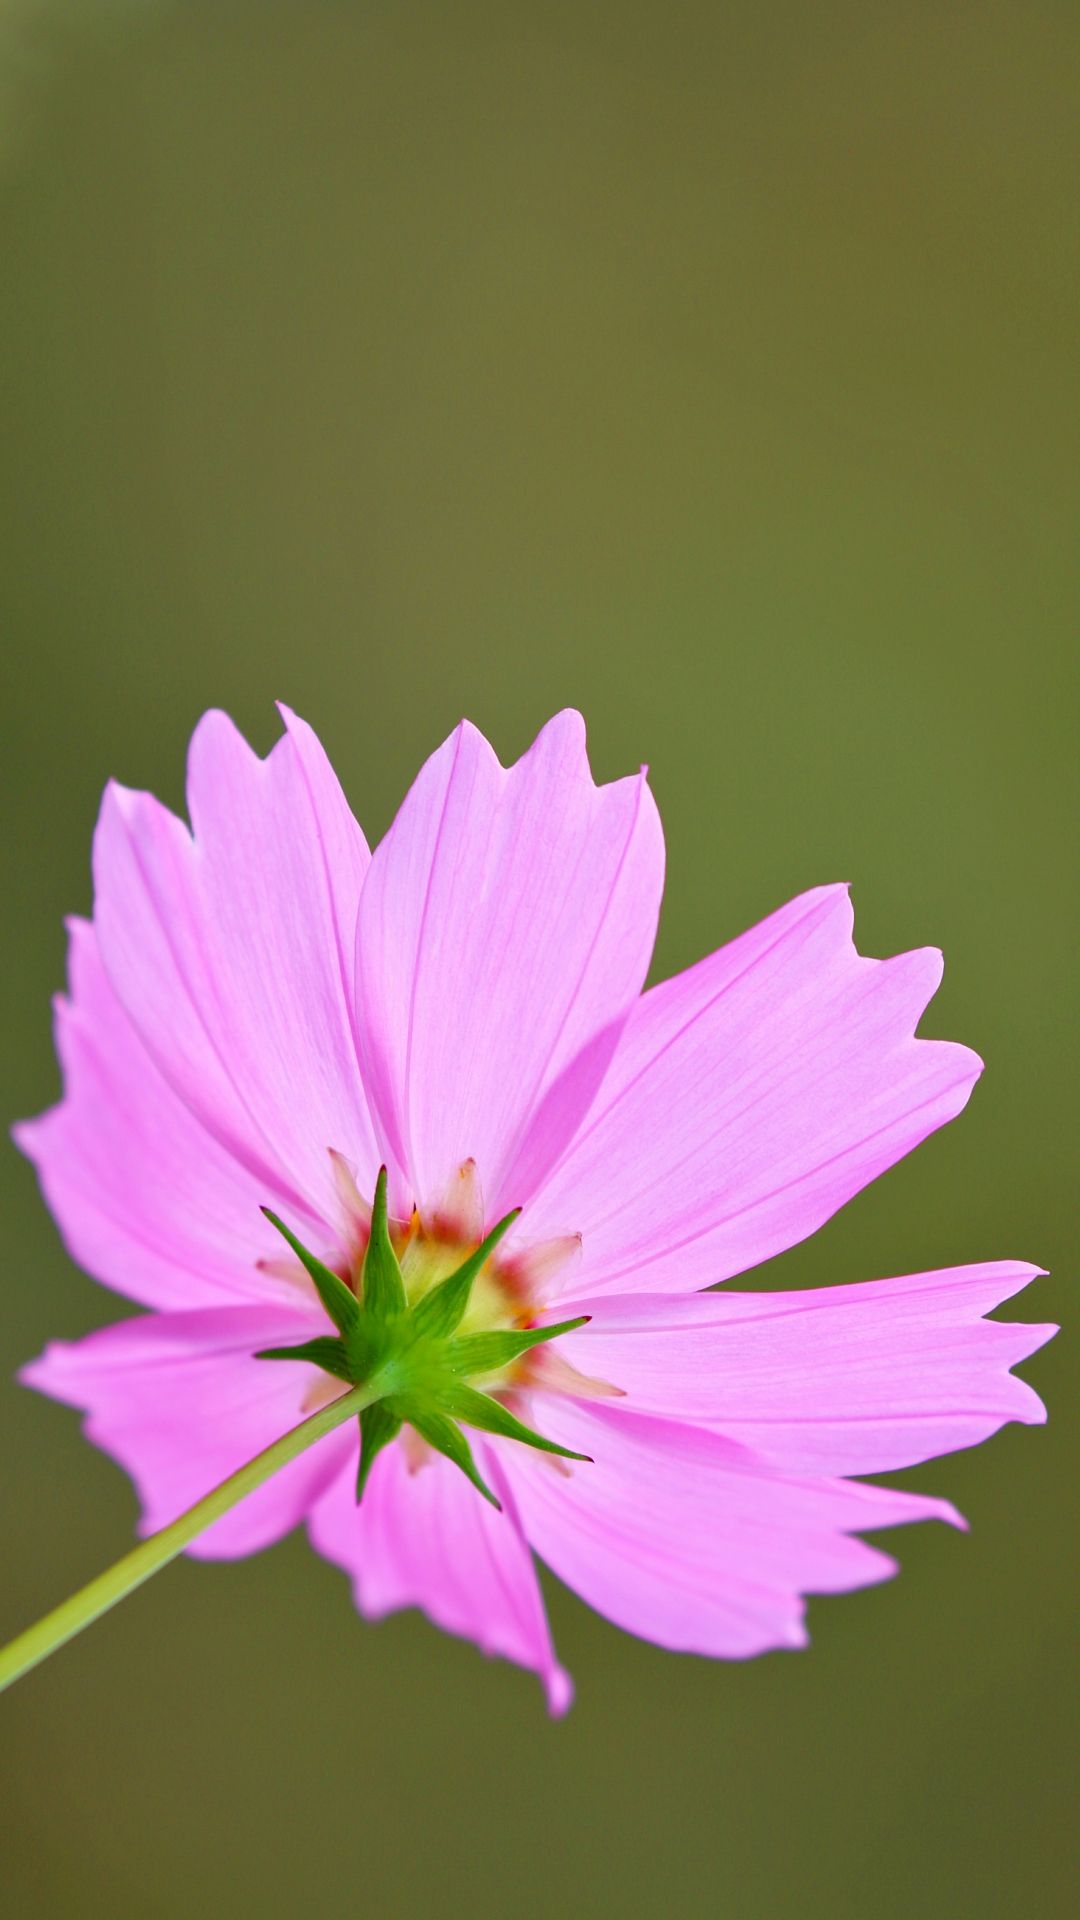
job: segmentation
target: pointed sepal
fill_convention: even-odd
[[[525,1353],[589,1322],[591,1315],[583,1315],[554,1325],[518,1330],[483,1332],[465,1336],[452,1342],[448,1351],[448,1363],[454,1372],[466,1377],[495,1373],[510,1365]]]
[[[504,1217],[486,1238],[452,1275],[432,1288],[418,1303],[413,1316],[417,1333],[431,1338],[444,1339],[454,1333],[464,1317],[475,1280],[505,1234],[520,1214],[521,1209],[515,1209]]]
[[[468,1442],[458,1426],[443,1413],[427,1407],[409,1404],[407,1412],[403,1406],[404,1416],[428,1444],[447,1458],[462,1471],[481,1494],[496,1510],[501,1511],[501,1504],[483,1479],[477,1467]]]
[[[258,1359],[307,1362],[344,1381],[353,1383],[353,1377],[343,1340],[330,1336],[320,1336],[294,1346],[266,1349],[257,1352],[254,1357]]]
[[[407,1307],[407,1297],[399,1263],[389,1235],[387,1203],[387,1172],[385,1165],[380,1171],[376,1185],[369,1238],[363,1268],[362,1290],[364,1310],[375,1323],[384,1324],[405,1314]]]
[[[391,1411],[386,1401],[380,1400],[363,1409],[359,1416],[361,1449],[356,1491],[357,1504],[361,1501],[372,1468],[379,1453],[396,1438],[402,1424],[401,1419]]]
[[[440,1396],[440,1406],[449,1414],[480,1430],[499,1435],[564,1458],[591,1463],[591,1457],[569,1449],[547,1439],[521,1422],[499,1401],[463,1383],[456,1383],[444,1389]]]
[[[313,1282],[326,1311],[340,1333],[347,1334],[360,1321],[360,1306],[352,1291],[343,1280],[307,1249],[276,1214],[266,1206],[260,1210],[282,1236],[303,1265]]]

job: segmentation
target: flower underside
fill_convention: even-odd
[[[477,1247],[445,1274],[446,1254],[425,1273],[405,1243],[400,1260],[389,1228],[386,1168],[379,1173],[357,1290],[310,1252],[268,1207],[262,1210],[304,1266],[337,1332],[288,1347],[262,1350],[256,1358],[309,1362],[345,1385],[368,1387],[374,1397],[359,1415],[361,1450],[356,1496],[359,1502],[375,1459],[406,1425],[460,1469],[494,1507],[501,1505],[481,1476],[461,1424],[570,1459],[589,1458],[548,1440],[517,1418],[496,1394],[512,1383],[512,1370],[528,1352],[585,1323],[586,1315],[548,1326],[507,1325],[506,1297],[491,1277],[487,1264],[519,1212],[510,1212]]]

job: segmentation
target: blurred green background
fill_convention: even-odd
[[[510,759],[559,704],[583,708],[599,776],[651,763],[671,856],[657,971],[676,970],[808,884],[850,878],[864,952],[940,942],[949,969],[924,1028],[976,1044],[990,1066],[967,1114],[757,1281],[802,1286],[1007,1255],[1055,1268],[1020,1314],[1075,1321],[1077,514],[1077,12],[1064,4],[690,4],[0,4],[3,778],[2,968],[9,1118],[55,1097],[47,996],[63,979],[62,913],[89,908],[88,839],[110,773],[181,803],[185,739],[202,709],[220,703],[265,748],[282,695],[320,729],[370,836],[381,834],[421,758],[466,711]],[[284,1916],[310,1911],[495,1915],[1050,1916],[1075,1912],[1077,1360],[1069,1331],[1027,1367],[1053,1418],[900,1479],[954,1498],[973,1521],[969,1538],[929,1527],[893,1537],[905,1570],[889,1587],[811,1604],[812,1652],[731,1666],[674,1657],[625,1637],[549,1582],[554,1628],[580,1697],[568,1722],[549,1724],[535,1683],[408,1616],[368,1629],[353,1616],[345,1582],[298,1538],[235,1567],[179,1564],[3,1701],[3,1891],[11,1915]],[[5,1638],[125,1549],[135,1509],[123,1475],[79,1439],[76,1416],[7,1383],[1,1390]],[[126,1310],[67,1263],[27,1168],[6,1149],[3,1380],[51,1334],[75,1335]]]

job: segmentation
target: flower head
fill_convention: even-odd
[[[189,828],[150,796],[109,786],[95,839],[95,920],[71,923],[70,992],[56,1004],[64,1099],[18,1131],[74,1258],[149,1311],[71,1344],[53,1343],[22,1377],[88,1412],[87,1433],[133,1475],[148,1532],[160,1527],[311,1410],[365,1380],[380,1397],[212,1526],[190,1551],[222,1559],[256,1551],[303,1521],[316,1548],[348,1571],[364,1615],[418,1604],[440,1625],[539,1672],[555,1712],[571,1697],[551,1646],[532,1553],[619,1626],[669,1647],[734,1658],[804,1644],[804,1594],[855,1589],[895,1570],[859,1532],[927,1517],[959,1521],[948,1504],[849,1478],[910,1465],[1044,1414],[1036,1394],[1008,1371],[1054,1330],[983,1319],[1038,1271],[1010,1261],[789,1294],[705,1291],[794,1244],[964,1105],[981,1064],[965,1047],[914,1037],[942,964],[930,949],[875,962],[854,951],[846,888],[812,890],[678,978],[643,993],[663,886],[661,826],[644,774],[597,788],[588,769],[581,718],[560,713],[508,771],[466,723],[429,760],[373,856],[313,732],[284,708],[284,738],[260,761],[222,713],[206,714],[191,742]]]

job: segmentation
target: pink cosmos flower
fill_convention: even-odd
[[[1045,1418],[1038,1396],[1009,1372],[1055,1330],[983,1319],[1039,1271],[1012,1260],[788,1294],[703,1291],[791,1247],[964,1105],[982,1064],[966,1047],[913,1037],[942,971],[933,949],[876,962],[856,953],[845,887],[809,891],[687,972],[643,994],[663,884],[662,830],[644,775],[595,787],[577,714],[560,713],[509,771],[465,722],[430,759],[373,855],[312,730],[284,708],[285,735],[261,762],[222,713],[207,713],[192,738],[188,782],[191,830],[149,795],[108,787],[95,839],[95,920],[71,922],[70,993],[56,1004],[63,1101],[17,1131],[73,1256],[103,1283],[151,1310],[73,1343],[51,1343],[22,1378],[87,1412],[86,1433],[130,1472],[142,1502],[142,1531],[156,1530],[344,1385],[311,1362],[255,1356],[333,1332],[314,1285],[259,1209],[266,1204],[346,1283],[358,1288],[377,1173],[388,1166],[391,1229],[410,1301],[422,1299],[512,1207],[522,1211],[476,1281],[466,1323],[475,1332],[591,1318],[505,1368],[488,1390],[586,1463],[557,1459],[495,1434],[475,1435],[476,1459],[501,1512],[407,1423],[378,1456],[358,1505],[356,1424],[339,1428],[213,1526],[190,1550],[209,1559],[247,1555],[305,1523],[315,1548],[350,1574],[358,1608],[371,1619],[416,1604],[442,1627],[539,1673],[556,1713],[572,1694],[551,1644],[532,1553],[614,1623],[666,1647],[731,1658],[805,1644],[803,1595],[857,1589],[895,1569],[859,1532],[935,1516],[962,1525],[949,1504],[848,1478],[908,1466],[984,1439],[1006,1421]]]

